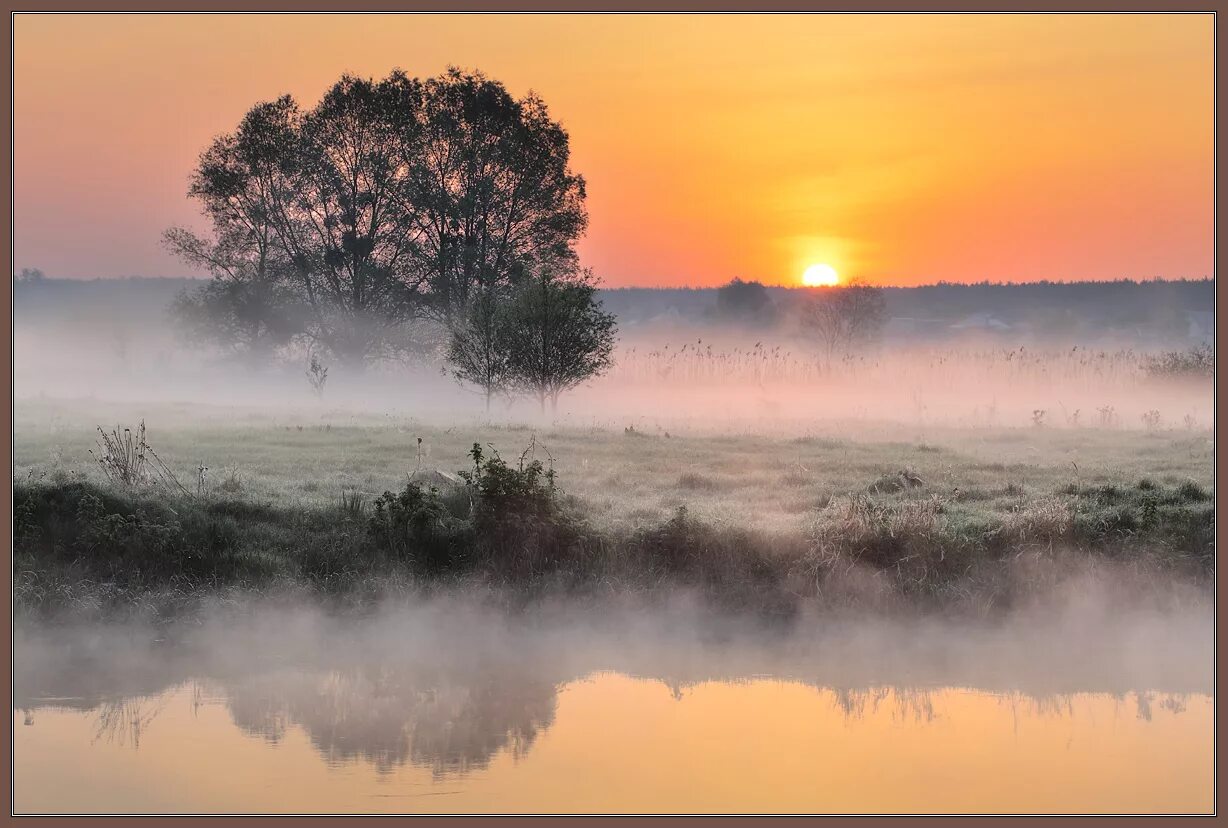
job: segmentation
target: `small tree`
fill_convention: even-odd
[[[316,354],[312,353],[310,357],[308,367],[305,374],[312,389],[318,398],[322,398],[327,380],[328,372],[328,368],[321,363]]]
[[[507,339],[507,312],[493,288],[488,288],[471,300],[465,316],[452,331],[447,354],[447,358],[457,379],[478,386],[484,393],[486,411],[489,412],[493,395],[508,391],[512,378]]]
[[[764,285],[757,281],[745,281],[735,278],[717,290],[717,313],[721,318],[746,324],[764,324],[770,322],[775,310],[773,303]]]
[[[527,278],[514,294],[507,307],[505,337],[509,377],[513,386],[536,396],[543,411],[547,399],[556,411],[559,394],[603,373],[609,367],[616,336],[615,316],[605,312],[596,296],[596,281],[589,270],[556,275],[548,270]]]
[[[815,296],[802,308],[802,324],[817,336],[829,360],[835,354],[849,351],[878,337],[886,320],[886,301],[881,289],[863,282],[853,281],[844,286],[816,289]]]

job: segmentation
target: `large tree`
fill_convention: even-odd
[[[312,110],[303,113],[289,96],[253,107],[234,134],[221,137],[202,155],[190,190],[212,222],[213,237],[205,240],[179,228],[168,232],[167,243],[181,256],[227,282],[270,283],[289,290],[307,312],[304,330],[316,344],[352,366],[399,351],[408,343],[416,320],[427,314],[451,326],[466,325],[473,298],[484,293],[502,302],[525,272],[544,268],[569,269],[575,265],[574,243],[586,226],[583,179],[569,170],[568,136],[533,94],[516,101],[499,82],[454,69],[425,83],[397,71],[379,82],[344,75]],[[230,296],[279,293],[213,290],[212,303],[221,308]]]
[[[590,271],[567,271],[560,273],[547,269],[526,277],[508,305],[504,339],[511,381],[516,388],[536,397],[544,412],[546,400],[555,411],[560,394],[602,373],[610,366],[616,331],[615,316],[604,311],[596,295],[596,283]]]

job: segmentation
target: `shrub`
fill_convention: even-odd
[[[147,441],[145,423],[143,419],[135,429],[115,427],[110,433],[98,427],[98,453],[90,452],[104,474],[111,483],[126,488],[132,488],[153,483],[160,483],[186,494],[191,494],[162,460]],[[206,469],[201,465],[200,470],[201,480]]]
[[[269,575],[269,561],[242,548],[246,545],[258,549],[262,539],[250,520],[241,526],[236,520],[186,502],[178,512],[162,504],[143,501],[136,503],[100,488],[76,483],[54,487],[15,487],[15,565],[66,567],[89,579],[105,579],[122,584],[152,584],[178,579],[187,584],[223,581],[237,582]]]
[[[587,528],[571,508],[567,507],[555,483],[555,472],[536,459],[525,463],[526,452],[514,468],[495,454],[488,458],[476,442],[470,452],[475,467],[462,473],[473,504],[471,518],[478,553],[494,573],[529,580],[547,571],[571,569],[574,573],[595,563]]]
[[[781,538],[771,538],[740,528],[712,525],[694,518],[685,506],[680,506],[669,520],[658,526],[641,530],[629,539],[625,565],[650,583],[669,582],[704,588],[709,596],[728,606],[744,606],[754,603],[775,614],[790,610],[792,606],[781,587],[805,553],[805,548]]]
[[[517,468],[511,467],[496,454],[485,458],[481,445],[475,442],[469,454],[474,462],[474,469],[460,473],[472,493],[475,506],[473,516],[476,527],[481,531],[496,530],[527,519],[534,521],[553,519],[561,512],[554,469],[546,469],[540,460],[534,459],[526,465],[523,456]]]
[[[369,525],[369,534],[381,548],[397,559],[409,563],[422,572],[436,574],[467,569],[473,564],[468,524],[451,513],[434,487],[425,489],[410,481],[403,490],[397,494],[387,491],[375,499]]]
[[[145,424],[142,420],[135,433],[129,428],[122,429],[118,426],[110,432],[105,432],[100,426],[97,430],[100,436],[98,444],[99,452],[95,455],[91,452],[107,479],[118,485],[132,487],[145,483],[149,479],[152,462],[151,450],[147,442]]]
[[[1196,482],[1192,481],[1185,481],[1178,486],[1176,492],[1177,496],[1182,500],[1190,502],[1204,502],[1212,500],[1212,496]]]

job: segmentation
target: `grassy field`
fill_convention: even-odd
[[[164,405],[127,407],[31,400],[18,404],[14,440],[19,532],[17,563],[18,596],[31,605],[51,605],[91,591],[80,585],[120,585],[117,596],[155,587],[309,582],[328,591],[345,590],[372,574],[416,580],[474,576],[503,583],[650,588],[675,581],[752,603],[847,593],[867,601],[896,593],[989,606],[1010,601],[1019,584],[1002,577],[1007,563],[1029,557],[1116,561],[1205,581],[1213,558],[1212,441],[1209,430],[1072,428],[954,429],[834,422],[804,433],[708,433],[456,424],[449,427],[341,411],[301,413]],[[469,470],[474,442],[515,468],[536,459],[555,471],[556,486],[531,531],[495,521],[480,527],[468,513],[473,494],[443,482],[443,510],[430,519],[447,523],[444,557],[429,565],[413,548],[390,548],[371,527],[374,501],[385,491],[402,492],[411,473]],[[93,459],[99,426],[134,425],[144,417],[150,443],[183,485],[124,489],[109,483]],[[93,523],[118,522],[126,551],[106,564]]]

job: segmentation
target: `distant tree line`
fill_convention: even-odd
[[[570,169],[568,136],[536,95],[514,99],[498,81],[453,69],[425,82],[398,71],[379,81],[343,76],[313,109],[304,111],[289,95],[252,107],[234,132],[218,137],[201,155],[188,189],[212,225],[207,238],[180,227],[164,233],[165,245],[185,261],[208,270],[214,278],[204,287],[180,296],[174,309],[186,332],[257,360],[267,360],[291,342],[301,341],[356,371],[373,361],[438,350],[446,355],[456,377],[480,387],[486,398],[528,392],[544,404],[608,367],[615,334],[614,317],[602,310],[592,273],[580,268],[574,245],[587,226],[584,179]]]
[[[24,268],[18,273],[14,273],[13,280],[14,284],[36,284],[44,281],[45,275],[41,269],[35,268]]]
[[[1014,326],[1023,324],[1038,335],[1075,340],[1108,336],[1156,341],[1186,339],[1190,331],[1190,312],[1211,312],[1214,301],[1213,279],[1176,279],[1172,280],[1008,283],[950,283],[912,287],[876,286],[884,301],[884,317],[954,323],[972,314],[989,314]],[[784,287],[737,280],[718,288],[615,288],[602,290],[603,305],[616,315],[623,326],[661,321],[668,313],[676,324],[719,322],[751,327],[793,326],[806,306],[821,296],[835,297],[839,292],[829,288]],[[750,295],[748,303],[738,299]]]

